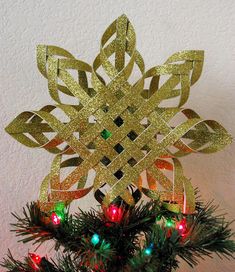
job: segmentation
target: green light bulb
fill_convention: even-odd
[[[63,202],[57,202],[55,205],[55,211],[64,211],[65,207],[65,203]]]
[[[65,217],[65,203],[60,201],[59,203],[58,201],[55,205],[55,209],[54,211],[58,217],[61,221],[64,221]]]
[[[174,226],[174,222],[170,219],[167,219],[166,223],[166,227],[169,227],[170,228]]]
[[[156,217],[156,222],[160,221],[162,219],[162,215],[161,214]]]
[[[64,212],[61,211],[57,211],[55,212],[59,219],[62,221],[65,219],[65,215]]]

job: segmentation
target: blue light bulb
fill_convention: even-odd
[[[152,252],[152,248],[149,248],[149,247],[145,249],[144,252],[145,255],[150,256]]]
[[[98,244],[100,242],[100,238],[98,234],[93,234],[92,239],[91,237],[91,242],[94,246]]]

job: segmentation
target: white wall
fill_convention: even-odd
[[[22,146],[7,135],[3,129],[17,114],[27,109],[38,109],[43,105],[53,103],[47,91],[47,82],[39,73],[36,66],[35,51],[36,45],[40,43],[57,45],[65,48],[81,59],[91,63],[99,49],[100,37],[108,25],[117,17],[123,13],[127,14],[135,27],[137,35],[137,46],[145,60],[147,68],[162,63],[168,56],[177,51],[185,49],[205,49],[205,63],[203,75],[197,84],[192,88],[191,97],[186,106],[193,108],[203,117],[218,120],[229,130],[231,134],[235,135],[235,78],[234,74],[235,66],[235,38],[234,34],[235,16],[235,0],[222,1],[218,0],[179,1],[161,0],[138,1],[134,0],[125,1],[113,0],[106,1],[46,0],[1,0],[1,7],[1,94],[1,139],[0,143],[1,169],[1,195],[0,200],[1,214],[0,259],[9,247],[16,257],[26,253],[28,249],[27,245],[16,244],[16,238],[9,233],[9,223],[13,221],[10,212],[15,211],[20,212],[22,207],[25,203],[36,199],[41,180],[48,171],[52,156],[43,150],[33,150]],[[234,202],[235,158],[235,144],[221,152],[209,156],[205,155],[194,155],[187,157],[183,160],[186,175],[192,178],[193,184],[199,186],[202,194],[205,199],[215,198],[217,203],[229,213],[229,218],[235,218]],[[216,258],[202,263],[193,271],[235,271],[234,262],[222,261]],[[90,204],[85,197],[81,202],[83,207],[88,207]],[[192,271],[186,265],[181,271]],[[45,254],[46,250],[42,248],[38,251]]]

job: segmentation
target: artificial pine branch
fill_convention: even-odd
[[[25,257],[23,261],[16,260],[13,256],[11,252],[8,249],[8,253],[6,258],[3,258],[3,262],[0,263],[1,266],[7,269],[6,271],[9,272],[33,272],[37,271],[42,272],[70,272],[68,271],[59,269],[57,266],[50,262],[45,258],[43,257],[40,264],[39,269],[36,270],[32,265],[32,263],[29,257]]]
[[[138,206],[130,207],[125,208],[125,212],[121,221],[117,223],[111,222],[107,219],[101,209],[97,210],[81,211],[73,216],[66,214],[65,219],[60,225],[56,226],[45,220],[46,214],[40,211],[37,203],[28,204],[23,210],[23,218],[16,214],[13,216],[18,220],[13,225],[17,236],[22,236],[21,242],[35,241],[33,243],[42,243],[47,240],[52,239],[56,241],[55,246],[56,250],[62,245],[66,254],[61,258],[56,261],[57,265],[43,258],[43,272],[73,272],[81,271],[87,272],[94,271],[98,272],[103,271],[127,272],[138,271],[152,272],[150,271],[166,272],[179,266],[177,256],[184,260],[192,267],[198,264],[198,260],[204,256],[210,256],[213,252],[226,257],[231,257],[235,250],[235,245],[232,239],[233,233],[230,227],[230,223],[225,220],[224,215],[216,215],[217,207],[211,203],[204,205],[202,201],[198,200],[196,207],[196,214],[190,215],[176,214],[167,210],[159,201],[144,203]],[[2,265],[10,271],[33,271],[27,265],[27,257],[23,263],[15,260],[10,253]],[[187,221],[187,233],[184,237],[175,229],[169,228],[164,224],[165,220],[169,218],[179,220],[184,217]],[[91,243],[91,238],[95,233],[98,234],[101,240],[96,246]],[[144,249],[150,245],[152,245],[150,257],[146,255]],[[144,247],[140,237],[144,237],[145,243]],[[163,218],[156,223],[156,218]],[[17,266],[19,270],[14,270]]]

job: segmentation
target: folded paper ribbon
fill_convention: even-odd
[[[162,200],[168,209],[176,212],[193,213],[195,208],[194,191],[190,181],[184,176],[182,167],[178,158],[195,152],[210,153],[218,151],[231,142],[231,137],[221,125],[212,120],[203,120],[194,110],[182,108],[189,96],[190,88],[201,76],[204,57],[203,51],[184,51],[173,54],[163,65],[157,66],[145,71],[143,58],[136,49],[136,38],[134,28],[126,16],[122,15],[111,24],[102,36],[100,52],[94,61],[92,66],[77,59],[67,51],[55,46],[38,45],[37,50],[37,60],[39,71],[48,81],[49,93],[56,104],[46,106],[37,111],[27,111],[20,114],[7,126],[6,131],[19,142],[29,147],[42,147],[55,155],[50,172],[42,182],[39,199],[41,208],[46,211],[53,209],[55,202],[62,201],[68,203],[86,195],[93,189],[97,191],[106,186],[102,205],[108,205],[119,196],[128,204],[135,205],[135,201],[129,189],[133,185],[150,198]],[[90,186],[85,187],[88,180],[88,174],[91,169],[95,170],[94,182]],[[174,97],[179,100],[175,106],[168,107],[163,104]],[[131,83],[131,77],[135,72],[140,74],[139,79],[135,83]],[[71,169],[64,178],[60,178],[63,169]],[[146,185],[142,173],[146,173]]]

